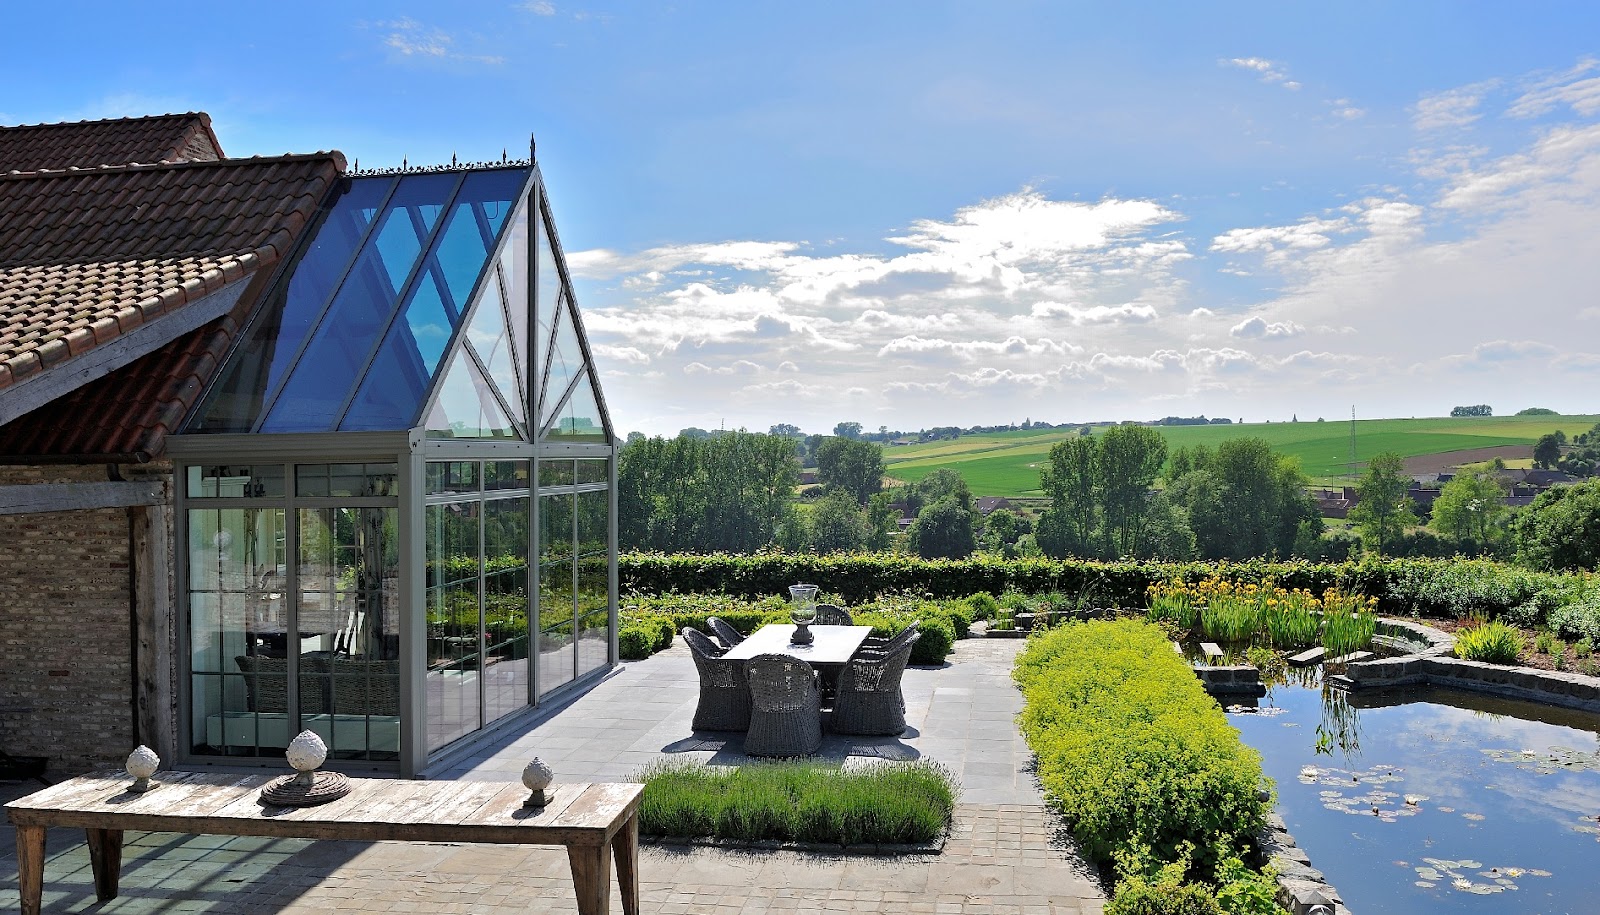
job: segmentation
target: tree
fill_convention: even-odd
[[[1519,561],[1534,568],[1548,571],[1593,570],[1600,566],[1600,481],[1587,481],[1573,486],[1555,487],[1537,496],[1531,505],[1512,523]]]
[[[769,435],[793,438],[803,437],[803,434],[798,426],[786,423],[780,423],[769,426]]]
[[[630,444],[645,439],[646,437],[643,432],[635,431],[630,431],[625,438],[625,443]]]
[[[1410,480],[1403,474],[1403,459],[1397,452],[1384,452],[1370,459],[1366,472],[1357,486],[1358,504],[1349,512],[1349,518],[1361,533],[1364,542],[1381,553],[1390,549],[1407,526],[1417,521],[1411,501],[1406,495]]]
[[[1507,511],[1504,500],[1506,492],[1500,480],[1490,473],[1460,473],[1444,484],[1432,507],[1432,517],[1428,526],[1440,535],[1460,541],[1473,540],[1483,549],[1502,532],[1498,523]]]
[[[1479,405],[1457,406],[1453,408],[1450,415],[1453,417],[1487,417],[1493,415],[1492,406],[1485,404],[1477,404]]]
[[[882,488],[884,469],[881,447],[875,444],[838,437],[824,439],[815,452],[819,478],[830,493],[837,490],[846,491],[858,504],[863,504]]]
[[[954,498],[965,508],[970,510],[972,506],[970,490],[960,472],[950,468],[940,468],[933,471],[909,488],[906,498],[907,508],[913,514],[919,513],[922,507],[947,498]]]
[[[857,422],[841,422],[835,425],[833,432],[835,436],[847,439],[859,439],[861,435],[863,427],[861,423]]]
[[[1560,415],[1557,411],[1552,409],[1539,407],[1530,407],[1517,411],[1516,416],[1535,416]]]
[[[871,532],[867,515],[848,493],[841,490],[833,493],[816,503],[813,509],[810,527],[812,548],[819,553],[850,552],[859,551],[865,546]]]
[[[972,522],[972,513],[963,507],[953,498],[947,498],[923,509],[911,526],[909,534],[911,548],[924,558],[963,558],[971,554],[976,545]]]
[[[874,551],[884,551],[890,548],[892,536],[899,530],[898,520],[901,514],[893,507],[894,495],[887,491],[881,491],[872,496],[867,505],[867,517],[869,524],[869,532],[865,545],[866,549]]]
[[[1090,556],[1098,512],[1095,492],[1097,445],[1092,437],[1079,435],[1053,445],[1041,473],[1042,490],[1050,499],[1050,507],[1040,521],[1036,537],[1041,550],[1051,558],[1063,558],[1069,555]]]
[[[666,552],[713,551],[752,552],[770,543],[793,503],[799,468],[791,439],[733,431],[710,438],[683,436],[669,440],[658,437],[626,444],[620,452],[618,468],[619,541],[623,549],[652,549]]]
[[[1561,443],[1556,434],[1550,433],[1542,436],[1536,442],[1533,453],[1533,460],[1536,467],[1548,469],[1554,467],[1561,457]]]
[[[680,438],[706,439],[712,438],[712,433],[707,430],[697,427],[688,427],[680,430],[678,434]]]
[[[1214,452],[1202,446],[1178,451],[1168,472],[1174,475],[1165,493],[1169,499],[1186,511],[1200,557],[1208,559],[1239,558],[1292,554],[1301,522],[1319,517],[1313,500],[1304,492],[1308,482],[1294,459],[1274,452],[1266,441],[1257,437],[1223,441]]]
[[[1167,448],[1164,437],[1153,428],[1137,425],[1112,427],[1100,436],[1095,470],[1103,518],[1104,555],[1108,557],[1139,555],[1148,508],[1148,493],[1166,460]]]

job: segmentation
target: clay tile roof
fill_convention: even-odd
[[[342,155],[335,153],[0,175],[0,391],[272,264],[284,257],[346,165]]]
[[[141,461],[163,453],[165,436],[174,432],[221,361],[239,325],[231,314],[173,341],[162,348],[0,427],[0,461],[10,458],[118,456],[124,461]]]
[[[6,127],[0,127],[0,173],[46,169],[82,168],[168,161],[212,161],[224,157],[206,113],[193,112],[145,117]]]

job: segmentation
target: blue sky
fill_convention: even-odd
[[[1600,9],[1586,3],[1106,4],[1017,3],[603,4],[550,2],[220,5],[209,9],[60,4],[11,9],[6,54],[0,56],[0,124],[203,109],[233,156],[337,148],[364,166],[518,156],[534,133],[612,413],[621,429],[670,434],[683,426],[764,428],[781,421],[824,432],[843,419],[889,428],[1198,415],[1260,418],[1439,415],[1461,402],[1593,412],[1600,373]]]

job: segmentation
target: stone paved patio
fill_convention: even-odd
[[[942,854],[888,858],[660,845],[641,848],[642,909],[648,913],[889,912],[1009,915],[1088,915],[1101,912],[1104,897],[1081,859],[1058,842],[1030,769],[1030,756],[1012,721],[1021,700],[1008,675],[1018,640],[963,640],[944,667],[908,669],[904,683],[910,729],[901,739],[827,737],[821,755],[856,766],[877,760],[931,758],[953,769],[964,787],[953,830]],[[574,912],[566,854],[560,849],[440,844],[329,842],[130,833],[120,898],[102,907],[95,901],[82,833],[52,829],[46,868],[45,911],[123,913],[429,912],[447,913]],[[511,781],[535,753],[552,765],[562,780],[622,780],[657,758],[686,758],[717,763],[743,762],[738,735],[693,734],[689,727],[698,691],[692,662],[682,644],[647,661],[631,663],[579,698],[521,732],[430,776]],[[18,902],[12,830],[0,831],[0,910],[14,910]],[[28,786],[0,786],[0,798],[27,793]]]

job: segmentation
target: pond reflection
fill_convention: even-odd
[[[1452,690],[1422,688],[1350,693],[1323,686],[1316,671],[1292,671],[1252,708],[1232,706],[1229,717],[1248,743],[1262,751],[1265,771],[1277,784],[1280,811],[1297,840],[1354,911],[1362,913],[1497,912],[1594,912],[1593,875],[1600,825],[1600,716]]]

